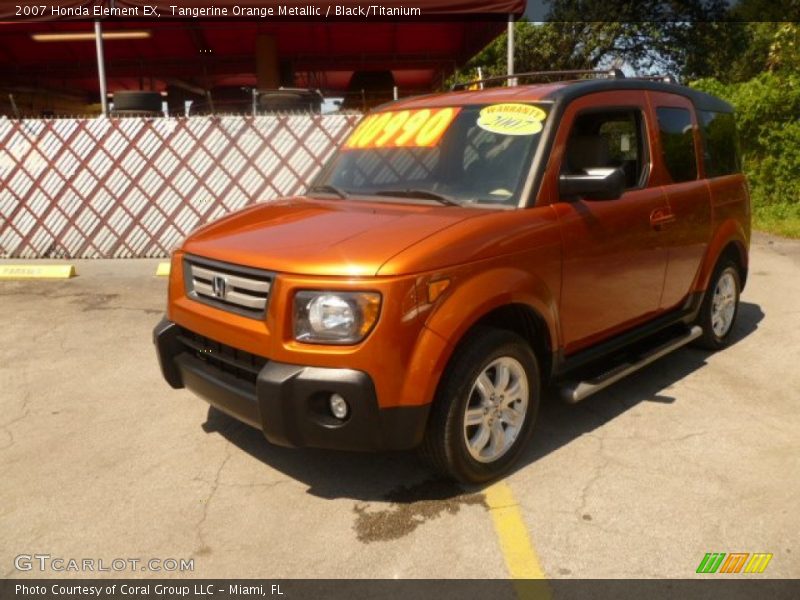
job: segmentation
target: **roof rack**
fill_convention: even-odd
[[[670,74],[661,74],[659,75],[637,76],[633,78],[639,80],[652,81],[668,83],[673,84],[678,84],[678,80],[674,76]]]
[[[540,71],[520,73],[511,75],[497,76],[474,80],[466,82],[453,84],[451,87],[451,91],[463,89],[475,85],[504,81],[535,78],[563,77],[585,75],[592,75],[609,79],[625,79],[624,73],[619,68],[611,68],[613,69],[601,70],[590,69],[574,70]]]

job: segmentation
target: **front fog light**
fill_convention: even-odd
[[[341,420],[345,419],[348,415],[349,409],[347,402],[340,394],[332,394],[329,399],[329,404],[330,410],[334,417]]]
[[[373,292],[340,292],[318,291],[302,291],[295,294],[294,307],[294,336],[296,340],[308,343],[353,344],[362,341],[371,330],[377,320],[380,307],[380,294]]]

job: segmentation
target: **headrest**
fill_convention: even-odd
[[[583,171],[589,168],[610,166],[610,162],[611,158],[609,144],[605,137],[598,135],[589,135],[587,136],[577,136],[573,137],[568,141],[567,156],[568,165],[571,171]]]

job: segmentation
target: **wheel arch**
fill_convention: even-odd
[[[459,345],[477,329],[483,327],[489,327],[509,331],[521,336],[530,346],[537,358],[542,376],[549,375],[551,371],[553,360],[553,343],[545,320],[532,306],[522,303],[512,303],[499,306],[485,314],[475,322],[459,341]]]
[[[507,330],[522,336],[530,345],[536,356],[543,380],[550,376],[553,363],[553,355],[560,343],[556,299],[542,281],[519,269],[507,268],[473,277],[460,285],[430,312],[427,318],[409,370],[410,380],[421,374],[427,382],[423,391],[416,387],[416,403],[432,402],[446,369],[460,345],[478,328],[486,326]],[[485,295],[487,289],[504,291],[495,295]],[[405,389],[403,396],[410,399],[411,389]],[[464,307],[470,307],[465,315]]]
[[[733,220],[729,220],[718,229],[707,250],[705,259],[698,275],[695,291],[705,292],[715,268],[723,258],[729,258],[735,262],[739,268],[742,290],[747,279],[749,264],[749,240],[740,224]]]

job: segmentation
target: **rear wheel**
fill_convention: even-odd
[[[536,357],[525,340],[511,332],[489,328],[482,328],[472,333],[456,352],[442,380],[432,411],[422,450],[423,457],[436,469],[447,476],[468,483],[478,483],[490,480],[502,474],[515,462],[530,436],[538,409],[540,396],[539,373]]]
[[[703,335],[695,342],[698,346],[711,350],[719,350],[728,345],[738,311],[741,286],[741,277],[737,266],[732,260],[723,260],[716,268],[700,309],[696,323],[703,328]]]

